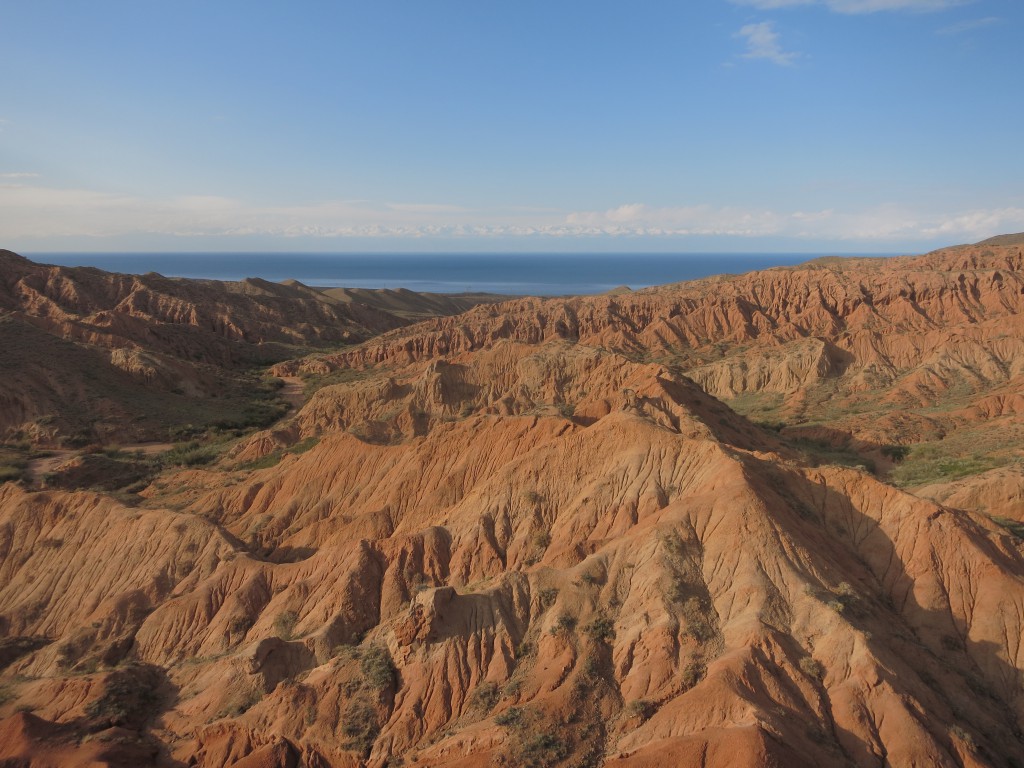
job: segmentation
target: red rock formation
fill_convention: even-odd
[[[814,409],[844,399],[911,403],[938,393],[961,410],[927,415],[893,407],[886,420],[842,410],[848,440],[1017,418],[1013,394],[1023,278],[1018,256],[967,248],[914,260],[833,262],[611,297],[516,302],[387,334],[346,354],[280,366],[285,373],[315,365],[356,367],[350,381],[322,388],[293,418],[247,440],[215,467],[160,475],[134,509],[101,494],[0,489],[0,627],[12,643],[2,677],[8,700],[0,710],[0,758],[13,764],[119,764],[90,750],[99,742],[152,750],[139,764],[223,766],[643,766],[1011,766],[1024,751],[1024,550],[1015,535],[970,504],[959,510],[890,486],[865,471],[808,460],[788,436],[753,424],[704,391],[726,386],[729,395],[780,395]],[[277,450],[280,462],[246,465]]]
[[[36,264],[9,251],[0,251],[0,369],[5,385],[0,394],[0,439],[19,437],[51,446],[75,436],[86,442],[129,442],[167,438],[167,413],[177,413],[179,423],[206,424],[220,404],[207,402],[216,398],[241,399],[241,392],[254,386],[239,371],[295,356],[305,349],[355,343],[410,322],[410,317],[458,311],[486,298],[447,299],[406,292],[351,291],[337,298],[292,281],[283,285],[252,278],[237,283],[166,278],[157,274],[120,275],[89,268],[72,268]],[[88,411],[93,425],[87,427],[77,415]],[[237,422],[240,414],[224,412],[220,419]]]

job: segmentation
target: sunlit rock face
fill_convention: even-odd
[[[390,331],[347,350],[277,363],[278,376],[316,375],[328,383],[272,428],[244,436],[204,468],[164,469],[134,499],[88,491],[43,491],[15,482],[0,486],[0,663],[4,665],[0,755],[12,765],[391,766],[1005,766],[1023,754],[1024,557],[1012,521],[1021,519],[1020,481],[1005,452],[1017,450],[1024,285],[1020,246],[970,246],[911,259],[836,260],[611,296],[510,302]],[[955,448],[974,440],[974,474],[927,475],[949,457],[917,458],[914,447],[939,435]],[[143,376],[155,351],[140,342],[139,356],[119,359],[126,375]]]

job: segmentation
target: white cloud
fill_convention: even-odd
[[[794,7],[804,5],[815,4],[819,0],[730,0],[733,4],[752,7],[761,10],[772,10],[782,8]]]
[[[569,213],[562,223],[551,229],[561,235],[635,235],[658,236],[712,235],[751,236],[776,234],[783,229],[781,217],[774,212],[704,205],[654,208],[634,203],[603,211],[585,211]]]
[[[985,17],[976,19],[966,20],[937,30],[937,34],[944,35],[958,35],[996,24],[1000,21],[997,17]]]
[[[745,38],[748,49],[743,57],[753,59],[765,59],[782,66],[790,66],[800,54],[784,51],[779,41],[779,35],[775,30],[773,22],[761,22],[754,24],[748,24],[741,28],[736,36]]]
[[[863,14],[887,11],[933,12],[964,5],[974,2],[976,0],[729,0],[734,4],[764,10],[771,10],[812,5],[822,5],[837,13],[848,14]]]
[[[896,206],[881,206],[859,211],[839,211],[832,209],[784,212],[767,209],[747,209],[705,206],[654,208],[638,205],[629,205],[602,212],[585,212],[569,214],[564,229],[565,233],[590,234],[669,235],[673,236],[702,235],[745,237],[782,237],[798,239],[873,242],[946,239],[950,242],[975,240],[1001,233],[1024,231],[1024,208],[1009,207],[996,209],[952,212],[924,212]],[[625,222],[623,213],[627,208],[630,214]]]
[[[14,180],[21,179],[38,178],[40,174],[32,172],[4,172],[0,174],[0,179]]]
[[[378,203],[356,200],[334,200],[305,205],[257,206],[227,197],[198,195],[156,200],[83,189],[62,189],[19,183],[4,183],[0,178],[0,239],[67,237],[112,237],[140,233],[205,237],[244,235],[336,237],[419,237],[437,234],[476,232],[484,214],[449,205],[406,203]],[[524,221],[537,219],[536,213],[511,211],[499,216],[499,223],[488,223],[480,233],[509,226],[520,227]],[[548,213],[542,216],[548,224],[557,214]]]
[[[886,205],[863,210],[812,209],[789,211],[766,208],[699,205],[657,207],[634,202],[603,210],[556,211],[548,209],[513,208],[500,210],[477,210],[442,204],[375,203],[363,200],[336,200],[307,205],[256,206],[237,199],[214,196],[191,196],[166,199],[150,199],[99,192],[0,183],[0,247],[20,241],[59,238],[100,239],[144,235],[174,236],[204,240],[243,235],[278,238],[313,238],[344,240],[349,238],[438,239],[555,237],[650,238],[717,237],[760,239],[769,238],[858,243],[867,248],[874,243],[927,241],[966,242],[1005,232],[1024,231],[1024,207],[951,211],[926,211]]]

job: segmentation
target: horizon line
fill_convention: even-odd
[[[536,251],[532,250],[468,251],[330,251],[280,250],[234,250],[228,251],[208,250],[20,250],[6,249],[21,255],[103,255],[107,256],[156,255],[178,256],[199,255],[242,256],[265,255],[344,256],[703,256],[710,255],[731,256],[773,256],[871,256],[888,257],[906,255],[922,255],[916,251],[843,251],[821,250],[760,250],[738,251],[706,250],[678,251],[636,251],[632,250],[614,251]],[[971,244],[954,244],[939,249],[958,247]]]

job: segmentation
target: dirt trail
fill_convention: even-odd
[[[304,383],[302,379],[298,377],[280,377],[284,382],[284,386],[280,391],[280,395],[285,401],[289,403],[293,410],[299,410],[306,400]]]
[[[57,467],[77,454],[77,452],[68,450],[53,450],[49,456],[30,460],[27,465],[26,472],[31,483],[37,484],[42,477],[55,471]]]
[[[31,483],[38,484],[44,476],[55,471],[62,464],[84,453],[84,451],[68,450],[52,450],[48,456],[30,460],[27,465],[26,472]],[[174,443],[154,443],[150,442],[117,446],[118,450],[128,454],[141,453],[147,456],[151,456],[163,453],[173,448]]]

